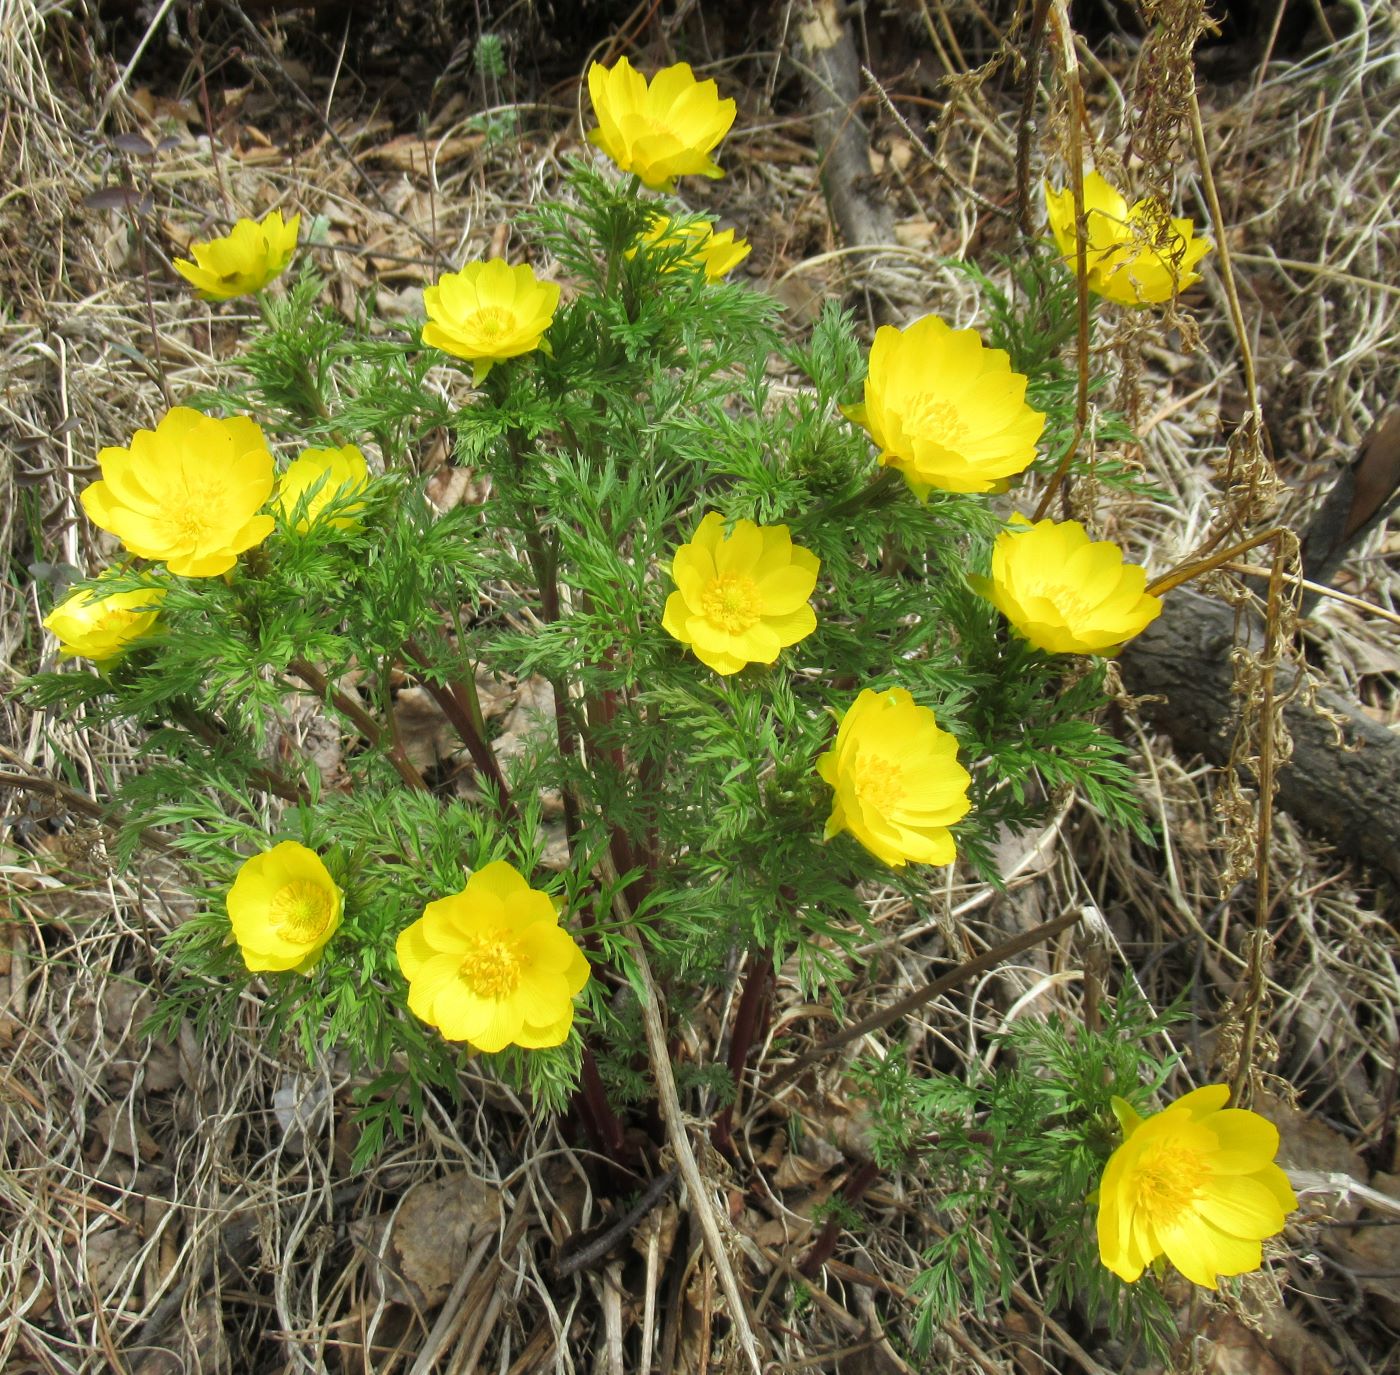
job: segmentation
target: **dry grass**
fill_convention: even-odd
[[[637,1261],[557,1279],[548,1270],[558,1240],[611,1215],[587,1158],[483,1077],[458,1117],[439,1114],[360,1177],[348,1173],[345,1068],[271,1061],[258,1047],[255,1001],[227,1053],[195,1043],[153,1044],[135,1034],[162,973],[154,942],[190,910],[177,875],[157,852],[118,872],[95,825],[38,794],[7,788],[0,935],[0,1208],[5,1307],[0,1364],[7,1372],[620,1370],[624,1336],[649,1323],[668,1373],[730,1361],[711,1271],[666,1202],[637,1235]],[[136,762],[137,735],[25,712],[8,690],[54,648],[37,626],[57,569],[99,562],[74,501],[100,447],[150,423],[172,399],[218,380],[233,351],[237,314],[191,306],[162,260],[215,220],[282,204],[327,217],[322,259],[344,296],[377,282],[383,311],[414,314],[417,288],[443,265],[504,244],[513,216],[557,181],[560,154],[579,142],[573,93],[519,105],[520,137],[490,149],[469,122],[478,101],[439,99],[426,136],[375,111],[375,92],[336,63],[317,76],[286,56],[277,19],[238,29],[249,87],[226,102],[216,54],[202,54],[222,130],[217,150],[202,135],[200,68],[155,26],[150,53],[97,117],[120,73],[71,4],[0,0],[0,300],[0,630],[4,654],[3,772],[53,777],[97,800]],[[1203,93],[1205,123],[1286,512],[1297,522],[1400,387],[1400,148],[1395,119],[1400,82],[1393,18],[1378,0],[1358,0],[1343,35]],[[975,301],[946,255],[981,255],[1013,241],[1000,207],[1013,180],[1019,97],[972,71],[1002,39],[978,5],[905,6],[916,45],[972,72],[934,129],[913,134],[873,101],[883,185],[896,206],[900,247],[847,253],[832,243],[805,121],[774,106],[776,53],[719,56],[715,73],[745,91],[726,182],[693,190],[754,240],[753,271],[804,320],[815,296],[860,292],[903,317],[932,308],[967,321]],[[848,1005],[854,1019],[924,983],[954,924],[977,951],[1075,905],[1102,912],[1106,967],[1164,1004],[1195,978],[1182,1048],[1197,1068],[1212,1062],[1222,1011],[1245,980],[1250,910],[1239,886],[1226,881],[1211,773],[1129,721],[1165,844],[1150,853],[1072,807],[1041,835],[1008,845],[1009,900],[953,875],[928,917],[872,896],[883,955]],[[1270,867],[1279,936],[1267,969],[1264,1049],[1341,1172],[1362,1178],[1383,1142],[1393,1151],[1400,999],[1393,929],[1368,878],[1278,817]],[[864,1130],[834,1062],[814,1094],[754,1104],[739,1122],[739,1151],[767,1184],[737,1204],[738,1242],[776,1369],[895,1370],[934,1200],[879,1184],[865,1196],[866,1231],[848,1239],[801,1311],[771,1297],[811,1237],[811,1205],[837,1186]],[[1137,321],[1117,340],[1148,470],[1170,495],[1154,508],[1097,512],[1160,572],[1197,546],[1221,516],[1222,418],[1241,414],[1240,344],[1213,272],[1194,309],[1200,345]],[[1291,1314],[1259,1306],[1281,1345],[1246,1368],[1400,1370],[1380,1313],[1365,1314],[1364,1259],[1327,1249],[1311,1221],[1290,1232]],[[1082,954],[1067,938],[926,1007],[907,1030],[959,1064],[986,1056],[988,1036],[1013,1018],[1083,1010]],[[499,1222],[467,1236],[440,1314],[404,1301],[391,1222],[411,1186],[466,1171],[500,1199]],[[1121,1368],[1122,1352],[1086,1352],[1038,1301],[1028,1274],[1010,1308],[946,1332],[934,1368],[979,1371]],[[1400,665],[1393,628],[1352,607],[1325,603],[1303,632],[1317,670],[1393,725]],[[1110,38],[1080,53],[1091,120],[1104,147],[1120,147],[1139,76],[1131,46]],[[1363,600],[1396,612],[1395,536],[1380,530],[1349,560],[1340,585]],[[126,178],[151,196],[148,237],[130,212],[84,199]],[[1200,1360],[1217,1370],[1241,1326],[1217,1312]],[[814,1024],[780,971],[784,1007],[769,1037]],[[113,144],[116,132],[180,141],[147,162]],[[1181,158],[1175,198],[1202,222],[1190,160]],[[1063,120],[1049,118],[1036,162],[1059,155]],[[789,1113],[807,1124],[803,1153],[783,1147]],[[727,1023],[733,1006],[717,996],[701,1036]],[[683,27],[690,43],[715,39],[695,13]],[[643,36],[660,56],[668,27],[652,24]],[[896,104],[919,83],[886,78]]]

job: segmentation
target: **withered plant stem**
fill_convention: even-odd
[[[659,1110],[677,1167],[686,1186],[691,1211],[724,1294],[738,1343],[754,1375],[764,1375],[764,1366],[744,1299],[720,1227],[714,1203],[691,1146],[677,1090],[655,978],[649,962],[643,937],[634,923],[631,909],[608,856],[601,856],[600,867],[613,887],[613,909],[631,946],[636,978],[633,985],[639,999],[652,1073],[656,1085]]]
[[[1256,424],[1256,440],[1262,421],[1253,357],[1247,328],[1233,272],[1226,225],[1214,178],[1195,85],[1192,79],[1189,94],[1189,111],[1193,143],[1202,183],[1202,187],[1211,217],[1217,255],[1217,269],[1225,291],[1245,386],[1247,407]]]
[[[852,1025],[806,1052],[773,1076],[762,1088],[771,1096],[811,1066],[842,1047],[874,1031],[882,1029],[921,1007],[932,999],[1016,955],[1057,935],[1082,921],[1082,911],[1076,910],[1036,927],[962,964],[887,1007]]]
[[[1270,900],[1270,864],[1272,849],[1272,820],[1276,781],[1274,688],[1282,598],[1283,566],[1291,541],[1280,540],[1276,543],[1268,592],[1265,625],[1265,639],[1259,678],[1258,811],[1256,838],[1254,924],[1249,943],[1244,1012],[1237,1062],[1231,1084],[1231,1102],[1238,1107],[1246,1100],[1251,1080],[1252,1061],[1265,997],[1265,970]]]
[[[1260,545],[1277,539],[1286,532],[1286,528],[1277,526],[1202,558],[1195,557],[1181,564],[1149,583],[1145,590],[1148,595],[1162,596],[1179,586],[1217,568],[1228,564],[1240,554]]]
[[[1016,155],[1017,218],[1022,235],[1028,240],[1035,238],[1030,206],[1030,163],[1031,133],[1050,0],[1035,0],[1027,41],[1022,77],[1024,84],[1021,109],[1018,121]]]

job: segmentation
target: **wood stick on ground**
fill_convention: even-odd
[[[1277,806],[1332,841],[1341,852],[1357,856],[1400,882],[1400,737],[1366,716],[1351,700],[1325,688],[1317,688],[1316,701],[1323,711],[1340,720],[1346,748],[1339,748],[1331,721],[1299,699],[1290,700],[1284,710],[1284,725],[1295,743],[1290,767],[1280,773]],[[1198,753],[1217,765],[1227,762],[1236,709],[1231,652],[1241,636],[1263,634],[1257,626],[1239,630],[1233,608],[1184,587],[1167,597],[1161,617],[1126,647],[1119,661],[1125,685],[1132,694],[1149,696],[1140,709],[1146,718],[1168,733],[1183,752]],[[1290,684],[1281,681],[1277,691],[1286,693]]]
[[[860,67],[848,28],[842,20],[836,0],[815,0],[804,7],[798,25],[800,55],[799,66],[819,157],[821,184],[838,229],[846,245],[881,245],[894,243],[894,219],[883,198],[862,189],[871,182],[869,135],[855,112],[862,95]]]
[[[652,1072],[656,1083],[659,1110],[677,1165],[688,1192],[691,1211],[717,1275],[727,1303],[737,1340],[754,1375],[763,1375],[763,1363],[739,1284],[721,1233],[715,1208],[690,1144],[672,1069],[656,983],[647,956],[643,937],[633,923],[631,911],[605,856],[601,867],[615,888],[613,904],[631,945],[637,974],[642,1015]]]
[[[828,1054],[871,1032],[889,1025],[966,980],[986,971],[1023,951],[1052,938],[1082,920],[1083,912],[1075,910],[1051,921],[1041,924],[965,963],[914,991],[895,1003],[850,1026],[802,1055],[775,1075],[763,1088],[770,1096]]]

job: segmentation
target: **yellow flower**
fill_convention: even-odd
[[[316,853],[296,842],[285,841],[243,863],[226,898],[227,914],[246,966],[250,971],[287,970],[308,973],[340,924],[343,916],[343,894]]]
[[[1013,372],[1006,352],[986,348],[974,330],[953,330],[937,317],[927,316],[902,330],[886,325],[878,329],[871,349],[863,404],[843,409],[846,416],[866,429],[880,449],[880,463],[897,468],[921,501],[931,489],[967,493],[1005,490],[1008,478],[1025,470],[1034,459],[1045,416],[1025,403],[1027,377]]]
[[[166,594],[166,589],[155,587],[105,594],[95,587],[77,591],[53,608],[42,624],[60,640],[60,657],[67,658],[81,656],[103,665],[118,658],[137,641],[150,634],[156,624],[159,604]]]
[[[275,210],[268,213],[261,222],[240,218],[229,235],[209,241],[190,244],[194,260],[176,259],[173,266],[206,300],[219,301],[260,291],[285,270],[296,249],[300,217],[297,213],[284,223],[281,213]]]
[[[659,71],[649,83],[623,56],[610,70],[594,62],[588,76],[590,96],[600,127],[589,131],[588,138],[625,173],[633,173],[651,190],[673,191],[676,177],[699,174],[713,179],[724,175],[710,155],[732,126],[737,109],[733,99],[720,99],[715,81],[697,82],[689,64],[679,63]]]
[[[561,295],[558,284],[540,281],[527,264],[512,267],[501,258],[468,264],[461,272],[445,274],[423,292],[428,322],[422,332],[423,343],[474,364],[473,385],[481,385],[494,364],[548,346],[542,337],[551,323]]]
[[[1218,1276],[1238,1275],[1261,1267],[1261,1241],[1280,1232],[1298,1202],[1283,1170],[1273,1161],[1279,1146],[1279,1132],[1267,1119],[1250,1111],[1226,1107],[1230,1094],[1226,1085],[1211,1085],[1190,1092],[1163,1111],[1142,1119],[1124,1099],[1111,1100],[1126,1138],[1109,1159],[1098,1193],[1097,1231],[1102,1264],[1129,1283],[1138,1279],[1145,1267],[1163,1253],[1190,1281],[1215,1290]]]
[[[1145,592],[1146,572],[1141,566],[1124,563],[1121,549],[1109,541],[1092,541],[1080,522],[1044,519],[1032,525],[1018,514],[994,542],[991,580],[972,575],[968,582],[1006,616],[1015,631],[1037,648],[1049,653],[1110,653],[1147,627],[1162,611],[1161,599]]]
[[[712,282],[720,280],[749,255],[751,247],[746,240],[735,240],[735,231],[731,229],[716,233],[710,223],[696,221],[678,228],[670,217],[659,216],[637,242],[651,248],[672,250],[685,245],[685,250],[668,270],[674,270],[682,264],[699,266],[703,269],[706,279]],[[636,249],[627,251],[630,258]]]
[[[590,965],[568,931],[559,926],[555,905],[546,893],[530,888],[522,874],[506,861],[496,861],[473,873],[461,893],[429,903],[422,916],[399,935],[396,948],[400,967],[409,984],[408,1008],[449,1040],[465,1041],[483,1052],[496,1052],[513,1043],[531,1049],[563,1044],[573,1022],[573,999],[588,981]]]
[[[816,766],[820,777],[835,790],[832,809],[825,828],[824,840],[846,829],[875,856],[898,868],[909,862],[943,865],[953,862],[957,851],[949,828],[971,809],[966,790],[972,778],[957,761],[957,738],[938,727],[932,709],[916,705],[907,689],[880,690],[864,689],[842,718],[833,749],[818,758]]]
[[[338,448],[306,449],[290,464],[279,480],[274,505],[286,519],[290,519],[304,496],[315,489],[306,504],[303,516],[296,524],[297,531],[305,534],[333,499],[343,499],[363,490],[368,482],[366,461],[361,450],[353,443]],[[328,520],[331,526],[344,529],[357,528],[356,514],[363,509],[363,502],[339,506],[339,513]]]
[[[93,524],[117,536],[129,551],[141,557],[164,561],[173,574],[194,577],[214,576],[230,570],[242,552],[262,542],[275,526],[272,516],[257,514],[273,491],[274,462],[259,427],[247,417],[213,418],[186,407],[175,407],[165,415],[154,430],[139,430],[128,448],[106,447],[97,456],[103,477],[82,491],[80,501]]]
[[[1155,197],[1140,200],[1129,207],[1124,197],[1096,171],[1084,176],[1087,284],[1092,291],[1117,303],[1132,306],[1163,303],[1200,278],[1194,267],[1214,247],[1209,239],[1195,236],[1192,219],[1170,217],[1164,204]],[[1044,188],[1050,226],[1061,254],[1071,270],[1077,267],[1075,216],[1072,189],[1054,192],[1046,182]]]
[[[677,548],[670,572],[679,589],[667,598],[662,627],[692,650],[703,663],[723,675],[733,674],[751,662],[774,663],[781,649],[799,642],[816,628],[816,617],[808,602],[816,583],[820,560],[808,550],[792,545],[787,526],[761,527],[746,519],[736,521],[732,534],[725,537],[723,517],[712,511],[702,519],[691,541]]]

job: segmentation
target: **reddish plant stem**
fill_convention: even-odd
[[[304,682],[318,696],[331,702],[341,714],[354,723],[371,747],[379,747],[383,744],[384,732],[378,723],[356,702],[348,695],[333,687],[325,675],[306,661],[298,659],[288,663],[287,671]],[[404,752],[400,744],[392,740],[386,749],[386,756],[404,782],[415,790],[427,790],[429,786]]]
[[[807,1255],[798,1267],[800,1273],[807,1279],[814,1279],[834,1252],[841,1229],[839,1218],[833,1215],[827,1218],[822,1229]],[[864,1194],[879,1176],[879,1169],[874,1161],[867,1161],[849,1176],[841,1192],[841,1201],[847,1205],[854,1205]]]
[[[620,1164],[630,1157],[629,1151],[622,1122],[610,1104],[592,1051],[585,1041],[582,1052],[581,1083],[582,1106],[586,1124],[590,1124],[596,1136],[599,1150],[611,1160]]]
[[[478,725],[478,714],[471,709],[475,698],[463,684],[444,684],[433,679],[434,670],[425,652],[414,640],[408,640],[404,647],[406,655],[418,672],[425,689],[441,709],[468,751],[478,771],[492,785],[502,820],[519,824],[520,816],[511,798],[508,786],[496,755]]]
[[[712,1141],[716,1148],[729,1155],[733,1150],[732,1126],[743,1085],[743,1074],[754,1045],[765,1022],[773,965],[772,952],[764,950],[751,957],[735,1018],[727,1062],[735,1087],[735,1099],[719,1113],[712,1129]]]
[[[632,839],[620,826],[611,825],[608,846],[615,866],[621,875],[639,869],[644,873],[627,885],[627,894],[634,911],[650,889],[650,854],[637,850]],[[604,759],[621,776],[625,776],[627,767],[624,753],[619,746],[598,744],[593,733],[601,729],[605,733],[616,717],[619,695],[614,689],[605,689],[598,697],[590,700],[587,705],[590,733],[586,740],[591,754]]]

